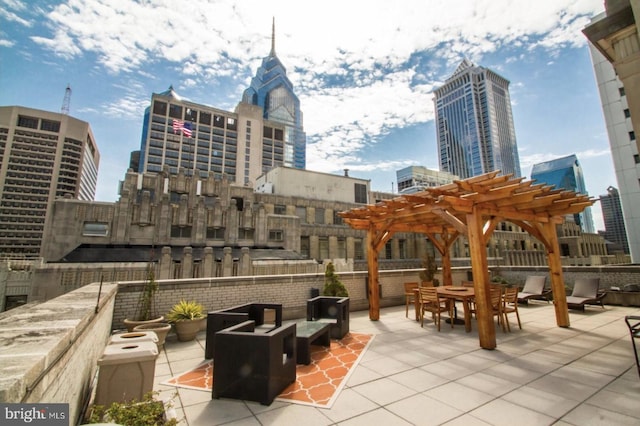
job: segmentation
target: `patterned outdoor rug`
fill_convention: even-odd
[[[373,339],[374,335],[355,333],[348,333],[342,340],[331,340],[330,347],[311,345],[311,365],[297,364],[296,381],[283,391],[276,399],[280,401],[311,405],[323,408],[330,408],[337,397]],[[211,392],[213,382],[213,361],[205,361],[197,367],[180,375],[173,377],[161,384]]]

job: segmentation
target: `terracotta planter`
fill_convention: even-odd
[[[171,329],[171,324],[163,322],[156,322],[152,323],[142,324],[134,327],[134,331],[151,331],[155,332],[158,338],[157,346],[159,350],[163,346],[167,335]]]
[[[194,340],[196,336],[201,329],[202,323],[206,321],[206,317],[192,320],[179,320],[174,323],[175,330],[179,341],[189,341]]]
[[[154,323],[159,323],[164,321],[164,316],[160,316],[160,317],[154,319],[148,320],[140,320],[124,319],[123,323],[124,323],[128,331],[131,332],[137,326],[145,324]]]

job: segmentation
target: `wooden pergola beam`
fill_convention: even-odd
[[[595,201],[585,195],[557,189],[543,184],[538,184],[495,171],[489,173],[408,195],[339,213],[346,223],[353,228],[367,231],[367,256],[369,276],[368,288],[370,305],[370,318],[376,321],[379,317],[378,273],[378,253],[394,232],[422,232],[429,238],[442,256],[444,284],[451,284],[450,246],[461,235],[466,235],[469,241],[478,313],[480,346],[487,349],[495,348],[495,330],[489,302],[489,283],[486,253],[486,244],[500,221],[509,221],[521,227],[543,243],[547,251],[558,326],[567,327],[569,323],[556,228],[562,222],[565,215],[579,213]]]

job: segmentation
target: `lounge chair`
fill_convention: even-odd
[[[546,276],[528,276],[526,280],[525,284],[521,292],[518,292],[517,297],[519,303],[527,304],[529,300],[546,300],[549,304],[549,296],[552,290],[548,289],[545,290]]]
[[[604,292],[599,292],[599,286],[600,278],[587,278],[585,279],[577,279],[574,284],[573,290],[571,295],[566,297],[567,303],[569,309],[579,309],[584,311],[586,305],[593,305],[600,304],[604,310],[603,298],[607,294]]]

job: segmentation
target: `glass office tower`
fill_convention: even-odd
[[[306,169],[306,135],[303,129],[303,115],[300,109],[300,102],[293,90],[293,86],[286,74],[286,70],[276,55],[275,50],[275,24],[272,29],[272,44],[270,53],[263,60],[248,88],[244,92],[242,102],[260,106],[263,110],[263,118],[270,121],[285,124],[283,165],[300,169]],[[265,165],[264,173],[272,167]]]
[[[543,183],[548,185],[552,185],[559,189],[564,189],[583,194],[588,194],[585,186],[582,169],[576,155],[567,156],[536,164],[532,168],[531,179],[536,181],[536,183]],[[573,215],[576,224],[578,224],[585,233],[595,233],[593,221],[590,206],[581,213]]]
[[[509,81],[490,70],[476,65],[465,59],[458,67],[452,76],[446,80],[445,84],[434,92],[436,127],[439,155],[440,170],[456,175],[463,179],[500,169],[501,174],[512,174],[517,177],[521,175],[508,86]]]

